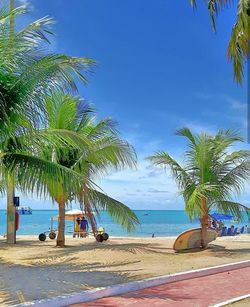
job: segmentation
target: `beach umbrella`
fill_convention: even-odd
[[[234,218],[232,215],[230,215],[219,213],[214,213],[209,216],[216,220],[230,220]]]
[[[71,209],[73,210],[66,211],[65,214],[65,220],[73,221],[77,219],[76,218],[84,216],[88,216],[87,215],[84,211],[77,209]],[[59,216],[55,216],[54,218],[53,216],[53,220],[58,220]],[[94,212],[91,213],[94,214]]]

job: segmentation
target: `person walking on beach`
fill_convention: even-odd
[[[77,217],[75,224],[74,234],[73,236],[74,238],[77,237],[79,238],[80,236],[81,226],[81,222],[80,217]]]
[[[86,238],[88,229],[88,222],[85,218],[84,216],[83,216],[80,223],[81,235],[82,237]]]

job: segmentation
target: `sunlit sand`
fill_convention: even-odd
[[[209,244],[209,248],[203,251],[178,254],[172,250],[174,239],[170,237],[162,238],[110,238],[106,243],[96,243],[93,238],[81,239],[66,238],[67,247],[63,249],[55,247],[55,241],[48,240],[41,243],[36,236],[19,236],[16,246],[8,246],[3,238],[0,239],[0,306],[76,292],[83,290],[146,278],[206,267],[249,259],[250,255],[250,235],[241,235],[236,237],[222,237]]]

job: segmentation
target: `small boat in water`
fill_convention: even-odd
[[[30,207],[26,206],[20,206],[18,209],[18,213],[21,215],[32,215],[32,209]]]

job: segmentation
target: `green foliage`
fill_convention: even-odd
[[[244,182],[250,178],[250,152],[245,150],[241,150],[230,152],[232,146],[236,142],[241,142],[244,140],[235,131],[229,130],[219,130],[215,136],[203,133],[194,136],[188,128],[184,128],[177,131],[177,135],[184,136],[188,141],[188,149],[184,152],[185,159],[183,167],[166,152],[158,152],[154,155],[146,158],[154,164],[165,168],[169,167],[177,183],[186,205],[186,210],[192,220],[196,214],[201,217],[208,213],[213,209],[226,213],[232,214],[238,218],[242,218],[242,209],[247,210],[246,206],[233,201],[233,195],[241,193],[244,187]],[[207,208],[205,208],[201,200],[205,199],[207,204]]]
[[[128,208],[127,206],[120,202],[116,200],[97,190],[92,189],[89,189],[89,198],[91,205],[92,203],[95,205],[91,208],[95,208],[95,212],[99,212],[100,210],[104,210],[113,218],[114,222],[118,223],[119,224],[123,227],[129,232],[130,232],[134,231],[136,227],[139,223],[138,219],[133,211]]]
[[[0,77],[1,81],[0,85],[1,109],[7,106],[10,111],[14,103],[23,109],[18,113],[25,114],[35,127],[41,125],[43,111],[45,104],[44,98],[50,90],[61,89],[75,92],[77,89],[75,82],[74,76],[76,76],[86,83],[87,81],[85,74],[89,73],[91,68],[95,63],[92,59],[80,57],[72,57],[62,54],[46,54],[46,46],[49,42],[48,35],[51,34],[50,28],[53,23],[52,19],[48,17],[44,17],[30,24],[10,37],[10,18],[20,14],[19,19],[26,11],[26,7],[22,6],[10,12],[4,7],[0,8]],[[12,112],[17,112],[14,107]],[[8,100],[2,98],[7,96]]]
[[[77,97],[73,97],[69,94],[77,91],[75,77],[87,84],[86,76],[96,64],[91,58],[73,57],[62,54],[46,54],[46,46],[52,33],[50,28],[54,21],[50,17],[45,17],[33,22],[18,32],[14,31],[14,20],[16,16],[22,17],[27,11],[27,7],[24,5],[10,10],[4,6],[0,6],[0,177],[0,193],[4,192],[8,184],[6,179],[10,174],[15,176],[15,186],[23,192],[35,193],[39,196],[50,196],[59,203],[66,202],[79,199],[79,194],[86,186],[91,193],[84,196],[98,214],[98,208],[107,210],[113,218],[129,231],[133,230],[138,221],[134,213],[125,205],[98,191],[93,179],[107,173],[113,169],[121,169],[126,166],[134,167],[136,162],[136,155],[133,148],[125,141],[120,138],[112,120],[108,118],[96,123],[94,110],[86,105]]]
[[[47,190],[51,197],[57,202],[63,198],[66,204],[74,199],[81,203],[84,199],[86,204],[90,207],[90,212],[95,212],[97,216],[100,210],[105,210],[111,215],[115,222],[119,223],[129,231],[134,230],[138,220],[133,212],[127,206],[99,191],[97,185],[94,184],[95,180],[113,170],[119,170],[128,167],[134,167],[136,162],[136,155],[132,146],[120,138],[117,130],[113,121],[108,118],[97,122],[94,109],[85,104],[79,97],[73,97],[60,91],[56,91],[46,97],[46,134],[53,130],[53,135],[57,132],[61,131],[63,135],[71,134],[75,136],[76,140],[76,144],[70,143],[52,146],[46,146],[47,141],[43,146],[39,145],[37,149],[40,157],[43,157],[75,172],[85,180],[80,181],[81,189],[68,191],[64,187],[59,181],[56,190],[48,181]],[[77,147],[77,142],[82,139],[86,140],[82,147]],[[75,140],[72,136],[70,139]]]
[[[238,83],[242,84],[243,72],[243,64],[247,61],[249,54],[250,27],[250,0],[238,0],[237,19],[235,23],[232,28],[232,31],[228,46],[228,59],[233,62],[234,77]],[[216,27],[215,18],[218,14],[224,7],[228,7],[232,0],[207,0],[207,3],[211,21],[213,30],[216,31]],[[190,0],[191,5],[196,8],[196,0]]]
[[[38,144],[49,146],[69,146],[81,149],[88,146],[88,142],[84,136],[80,136],[68,131],[56,130],[45,131],[41,129],[44,125],[44,115],[46,103],[45,98],[50,90],[57,88],[75,91],[76,87],[74,79],[74,74],[86,83],[84,72],[88,72],[95,61],[87,58],[78,58],[60,54],[46,54],[46,45],[49,41],[47,36],[51,34],[50,27],[54,22],[51,18],[45,17],[30,24],[18,32],[14,32],[10,29],[13,24],[13,18],[17,16],[21,17],[27,10],[26,6],[21,6],[9,11],[9,7],[5,7],[1,2],[0,7],[0,164],[1,180],[4,180],[8,173],[15,173],[17,186],[23,190],[33,190],[37,189],[37,193],[43,193],[45,189],[44,182],[61,182],[66,190],[79,191],[79,182],[84,182],[83,177],[71,170],[45,159],[38,158],[36,149]],[[6,188],[6,184],[2,184],[1,192]]]

